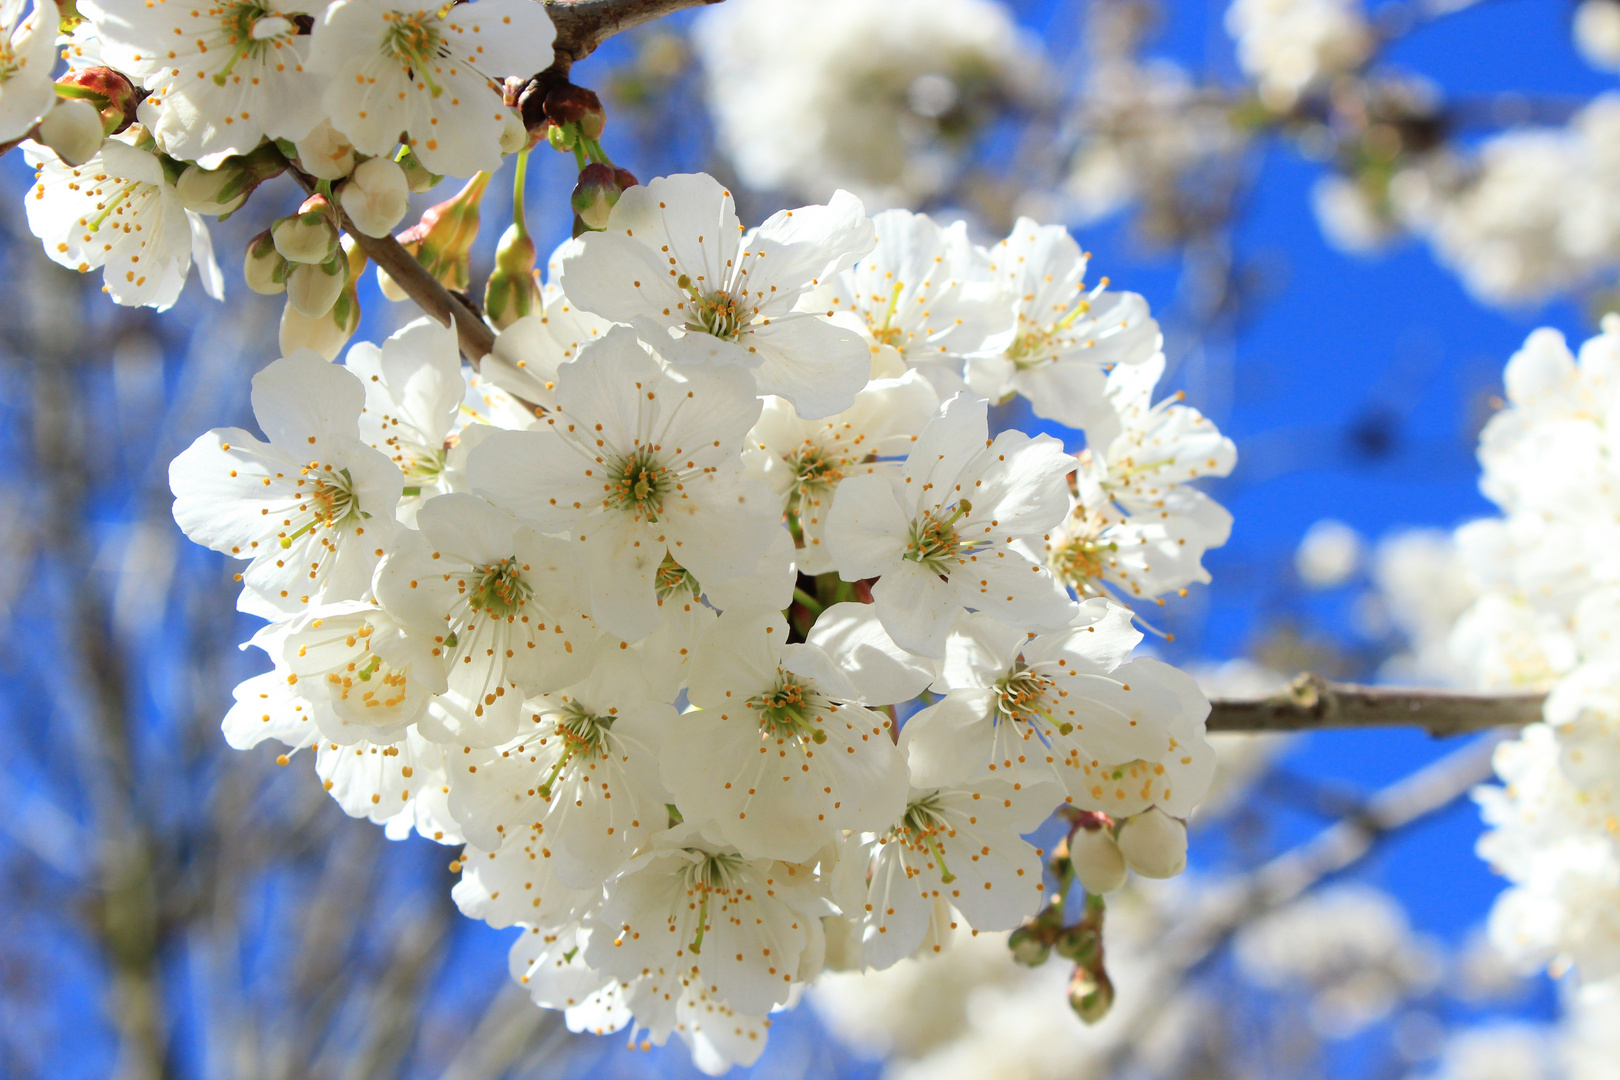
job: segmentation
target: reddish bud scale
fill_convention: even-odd
[[[489,173],[479,173],[472,178],[457,195],[426,210],[417,224],[399,234],[397,238],[436,279],[448,289],[465,291],[468,285],[470,250],[479,230],[481,201],[490,179]]]
[[[127,77],[114,69],[98,66],[68,72],[56,81],[57,86],[67,91],[63,96],[81,97],[92,102],[102,114],[104,129],[108,135],[118,133],[134,122],[138,105],[145,95],[135,87]]]

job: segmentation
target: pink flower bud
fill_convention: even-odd
[[[82,98],[90,102],[100,113],[104,134],[115,134],[122,131],[135,121],[137,108],[141,99],[135,87],[127,77],[112,68],[97,66],[67,72],[56,81],[61,96]]]
[[[464,292],[468,286],[470,250],[479,230],[481,201],[490,177],[488,173],[479,173],[470,180],[456,196],[432,207],[423,213],[419,223],[399,235],[398,239],[436,279],[448,289]]]
[[[570,201],[574,210],[587,229],[600,230],[606,227],[612,208],[617,202],[622,192],[617,170],[611,165],[591,163],[582,170]]]

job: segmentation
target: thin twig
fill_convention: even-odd
[[[556,29],[554,47],[555,60],[548,73],[566,77],[574,63],[585,58],[612,35],[635,27],[680,10],[717,3],[722,0],[544,0],[546,10]]]
[[[1256,732],[1393,727],[1419,727],[1438,737],[1505,727],[1520,727],[1541,720],[1544,692],[1489,694],[1415,688],[1388,687],[1329,682],[1309,673],[1298,676],[1283,692],[1260,699],[1216,699],[1206,727],[1212,732]]]
[[[446,289],[391,235],[371,237],[358,230],[334,199],[334,207],[339,213],[343,230],[351,236],[370,260],[383,269],[422,310],[444,324],[455,326],[461,350],[475,370],[494,347],[495,333],[475,312]],[[290,168],[290,172],[307,193],[315,193],[315,180],[298,169]]]

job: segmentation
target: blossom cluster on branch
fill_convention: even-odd
[[[541,6],[494,0],[417,10],[371,0],[285,7],[244,0],[202,9],[90,0],[58,43],[49,6],[16,25],[62,46],[72,68],[51,90],[49,56],[0,87],[38,178],[27,198],[30,224],[58,263],[101,275],[114,302],[167,308],[196,264],[213,295],[221,292],[204,216],[232,214],[284,172],[309,196],[248,242],[243,275],[255,291],[286,295],[281,352],[251,383],[257,432],[221,427],[199,437],[169,468],[175,519],[193,541],[243,561],[239,609],[267,622],[250,640],[272,667],[239,685],[223,731],[241,749],[272,739],[311,756],[325,790],[353,817],[458,846],[456,901],[469,916],[524,930],[511,951],[512,975],[577,1029],[681,1035],[706,1070],[755,1060],[769,1020],[825,968],[875,968],[946,947],[955,928],[1009,932],[1039,915],[1020,955],[1056,949],[1092,980],[1081,1014],[1104,1013],[1100,897],[1137,872],[1167,878],[1185,866],[1187,818],[1211,782],[1206,700],[1188,674],[1139,656],[1133,609],[1206,580],[1202,552],[1225,541],[1231,518],[1191,482],[1232,469],[1233,445],[1178,395],[1153,400],[1164,369],[1159,330],[1142,297],[1086,283],[1089,258],[1063,228],[1023,219],[995,245],[902,209],[870,215],[848,191],[744,227],[728,190],[705,173],[636,181],[606,157],[597,97],[541,67],[552,38]],[[539,275],[521,204],[526,155],[542,141],[578,160],[574,233]],[[481,356],[444,316],[458,304],[473,319],[469,257],[491,171],[515,157],[515,211],[482,296],[491,348]],[[339,356],[357,325],[362,250],[384,252],[383,290],[439,314]],[[1040,419],[1085,433],[1078,457],[1052,435],[990,429],[989,408],[1021,397]],[[411,192],[437,184],[442,171],[471,179],[394,240]],[[1030,835],[1058,807],[1073,827],[1054,859],[1055,895]],[[1080,925],[1064,926],[1061,903],[1075,881],[1093,894]],[[65,138],[50,118],[86,102],[85,122]]]
[[[1574,967],[1592,994],[1620,985],[1620,791],[1614,779],[1620,769],[1620,656],[1617,652],[1615,538],[1617,511],[1611,447],[1620,369],[1620,318],[1608,316],[1600,332],[1572,354],[1559,332],[1536,330],[1505,368],[1507,405],[1481,434],[1482,491],[1502,509],[1504,517],[1470,523],[1457,532],[1458,545],[1481,594],[1460,618],[1452,640],[1471,653],[1477,680],[1485,685],[1550,686],[1543,720],[1497,750],[1496,769],[1506,786],[1483,788],[1476,794],[1490,831],[1479,841],[1479,854],[1513,883],[1497,900],[1489,923],[1493,940],[1507,955],[1528,966]]]

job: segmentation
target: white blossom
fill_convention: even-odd
[[[800,298],[871,250],[875,233],[860,202],[846,192],[835,193],[828,205],[780,211],[746,236],[735,212],[731,194],[706,173],[662,177],[623,192],[603,232],[586,234],[562,259],[561,287],[577,306],[602,317],[634,326],[644,341],[672,364],[737,367],[754,374],[760,393],[776,394],[792,402],[801,415],[812,420],[844,410],[867,381],[871,354],[859,336],[814,312],[794,310]]]
[[[56,56],[55,46],[59,16],[56,6],[46,0],[35,0],[27,6],[22,0],[6,0],[0,7],[0,143],[23,138],[33,126],[51,110],[57,100],[51,75]]]
[[[783,498],[783,511],[799,528],[799,568],[807,574],[825,573],[834,567],[825,541],[826,522],[838,485],[850,475],[895,475],[899,471],[898,459],[905,455],[939,407],[938,397],[921,373],[908,372],[898,378],[871,380],[847,410],[822,420],[801,420],[789,402],[775,397],[766,398],[759,420],[749,434],[749,442],[761,452],[757,461],[765,479]]]
[[[905,796],[905,762],[893,744],[892,720],[862,705],[872,699],[816,644],[786,644],[786,625],[780,616],[734,612],[721,617],[699,645],[687,692],[697,710],[683,716],[662,757],[662,776],[684,816],[697,823],[712,820],[721,837],[747,855],[804,861],[843,829],[877,831],[899,817]]]
[[[22,148],[36,171],[36,183],[24,200],[29,227],[43,243],[46,255],[61,265],[84,273],[102,267],[104,289],[116,303],[165,310],[176,301],[194,260],[206,290],[217,299],[223,297],[222,277],[214,260],[208,231],[200,216],[186,209],[156,153],[136,144],[140,129],[132,128],[121,136],[106,139],[98,155],[74,168],[33,143]]]
[[[448,687],[435,701],[425,724],[437,739],[486,746],[504,743],[517,732],[526,695],[558,689],[586,674],[596,649],[597,629],[581,614],[573,581],[575,562],[569,544],[542,534],[475,496],[455,492],[426,502],[416,516],[419,532],[405,532],[376,573],[376,598],[412,632],[433,642],[448,669]]]
[[[887,369],[886,356],[925,374],[943,396],[962,388],[962,367],[970,356],[1001,354],[1012,344],[1015,327],[1014,298],[1001,281],[992,281],[988,258],[968,241],[965,222],[944,228],[925,215],[890,209],[873,217],[877,245],[870,253],[800,302],[801,310],[814,311],[824,307],[835,322],[856,327],[880,356],[874,358],[875,369]]]
[[[905,649],[931,656],[940,655],[954,619],[962,609],[982,609],[1018,624],[1053,630],[1068,621],[1070,600],[1060,584],[1015,542],[1033,539],[1037,542],[1062,519],[1065,507],[1064,476],[1074,465],[1055,439],[1007,430],[988,440],[986,403],[958,393],[922,431],[898,476],[856,475],[840,483],[826,526],[827,546],[840,576],[848,581],[880,577],[872,591],[878,616],[893,639]]]
[[[350,348],[344,366],[363,382],[367,399],[360,418],[361,440],[390,457],[403,474],[406,490],[399,509],[406,524],[414,521],[415,511],[426,500],[460,486],[460,479],[450,460],[454,450],[450,438],[460,418],[458,409],[466,392],[455,330],[425,316],[391,335],[380,347],[364,341]]]
[[[649,851],[633,860],[608,884],[605,902],[584,918],[590,936],[582,951],[587,965],[633,985],[629,1002],[638,1022],[655,1032],[671,1030],[677,1019],[678,1000],[686,988],[696,986],[737,1012],[758,1016],[790,1000],[792,985],[816,974],[821,954],[821,917],[833,910],[822,889],[805,869],[773,860],[746,857],[700,829],[682,827],[658,837]]]
[[[497,167],[502,159],[501,140],[510,110],[502,102],[497,80],[507,75],[532,73],[546,64],[554,31],[544,10],[527,0],[483,0],[441,8],[418,8],[385,0],[338,0],[327,7],[313,33],[310,66],[329,80],[320,106],[332,123],[362,155],[389,154],[403,137],[424,166],[437,172],[463,176]]]
[[[1041,853],[1022,838],[1045,820],[1057,798],[1057,787],[1039,776],[996,776],[940,787],[911,787],[904,810],[888,828],[862,836],[840,855],[838,875],[861,905],[853,912],[860,920],[863,964],[879,971],[916,952],[927,938],[941,936],[930,924],[956,908],[975,931],[1011,930],[1037,912],[1043,891]],[[835,876],[839,899],[844,895]]]
[[[679,375],[661,370],[628,330],[615,330],[558,370],[557,407],[539,431],[495,432],[476,447],[467,463],[472,488],[545,531],[564,530],[575,543],[589,588],[589,612],[603,628],[634,642],[653,630],[658,622],[656,579],[666,556],[705,584],[749,573],[766,551],[779,519],[777,501],[763,485],[744,476],[739,451],[761,408],[746,374],[732,365],[704,365]]]
[[[1018,393],[1028,399],[1035,415],[1086,431],[1093,445],[1105,445],[1115,436],[1114,417],[1105,392],[1107,370],[1144,364],[1158,355],[1161,333],[1143,298],[1135,294],[1106,292],[1107,280],[1089,288],[1084,281],[1089,258],[1062,226],[1042,226],[1027,218],[1018,219],[1011,234],[987,252],[988,274],[1005,289],[1016,316],[1015,334],[1005,347],[969,358],[967,380],[976,393],[994,402]]]
[[[394,515],[403,482],[398,469],[385,456],[358,440],[358,423],[365,392],[358,378],[306,350],[272,363],[253,378],[254,415],[269,441],[261,441],[242,429],[216,429],[200,437],[170,465],[170,485],[176,496],[175,519],[193,541],[251,562],[243,573],[242,609],[276,619],[318,602],[361,599],[369,592],[372,573],[396,531]]]
[[[213,168],[230,155],[248,153],[265,137],[301,140],[322,120],[321,97],[326,80],[309,69],[310,37],[299,32],[297,19],[320,15],[328,0],[226,0],[217,4],[193,5],[174,0],[86,0],[80,10],[95,24],[103,62],[127,75],[151,92],[143,104],[143,112],[156,117],[151,131],[168,154]]]

